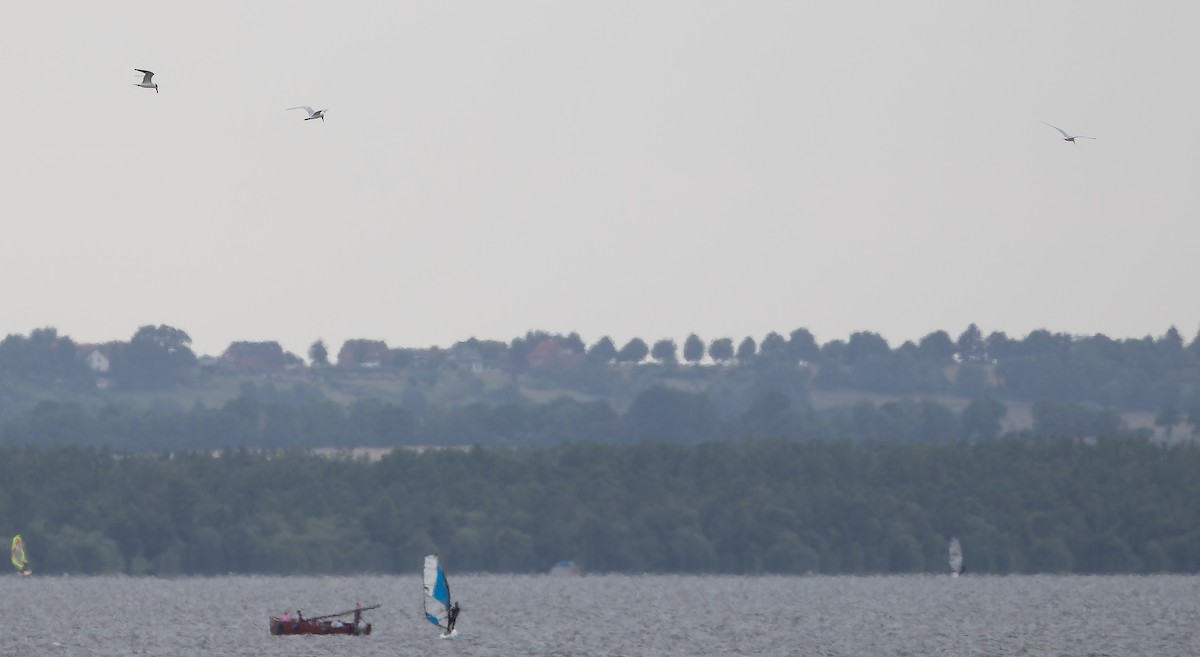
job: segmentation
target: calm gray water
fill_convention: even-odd
[[[0,656],[207,656],[211,655],[330,656],[610,656],[669,655],[700,657],[736,655],[937,656],[1200,656],[1200,578],[1179,576],[1114,577],[988,576],[805,577],[589,576],[574,579],[543,576],[451,575],[452,592],[464,607],[457,638],[444,641],[420,615],[421,582],[416,575],[321,578],[235,577],[192,579],[32,576],[0,576]],[[371,637],[274,637],[267,632],[267,615],[298,608],[311,615],[350,608],[358,598],[384,607],[367,614],[375,629]]]

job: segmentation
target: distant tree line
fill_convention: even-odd
[[[607,336],[588,347],[576,333],[564,335],[533,331],[508,343],[472,339],[455,345],[449,350],[416,357],[411,351],[382,365],[403,368],[422,364],[455,362],[455,353],[474,353],[483,364],[510,371],[581,369],[651,364],[666,368],[706,363],[747,368],[759,373],[799,367],[812,374],[812,384],[823,389],[845,389],[905,395],[947,393],[968,397],[990,396],[1023,401],[1077,402],[1118,409],[1175,409],[1181,416],[1200,408],[1200,332],[1187,344],[1174,326],[1157,338],[1113,340],[1103,335],[1077,336],[1038,329],[1017,340],[1000,331],[985,334],[973,323],[955,339],[942,329],[892,348],[883,336],[869,331],[854,332],[847,340],[832,340],[820,345],[810,331],[800,327],[786,336],[771,331],[760,342],[748,336],[737,342],[727,336],[706,342],[694,333],[686,337],[681,356],[675,340],[666,338],[649,343],[636,337],[619,347]],[[530,353],[549,343],[565,355],[556,360],[530,360]]]
[[[739,394],[753,398],[770,388],[784,393],[797,403],[805,403],[803,387],[912,396],[951,395],[1031,402],[1082,404],[1118,410],[1158,411],[1158,423],[1165,429],[1200,419],[1200,335],[1186,343],[1174,326],[1157,338],[1114,340],[1101,335],[1078,337],[1039,329],[1018,340],[996,331],[986,336],[973,323],[955,339],[943,329],[894,347],[877,333],[864,331],[820,344],[806,328],[784,335],[772,332],[760,339],[722,337],[706,341],[691,333],[680,348],[669,337],[651,342],[636,337],[619,346],[607,336],[588,346],[576,332],[566,335],[532,331],[507,343],[472,338],[445,349],[390,348],[378,340],[349,340],[339,349],[337,365],[330,364],[328,348],[319,340],[308,350],[309,363],[271,343],[234,342],[219,358],[196,358],[187,332],[165,325],[140,327],[128,342],[81,346],[51,328],[33,330],[29,336],[10,335],[0,342],[0,417],[49,397],[63,400],[82,395],[101,395],[96,386],[121,391],[182,390],[218,375],[270,376],[297,370],[329,378],[400,372],[433,386],[446,371],[469,377],[481,372],[500,371],[567,392],[606,398],[617,407],[632,399],[626,374],[632,368],[654,370],[658,376],[685,378],[693,389],[705,388],[718,405],[732,379],[741,379]],[[104,360],[104,372],[86,359],[96,354]]]
[[[968,573],[1136,573],[1200,571],[1200,450],[1189,444],[1169,447],[1126,435],[1089,441],[1012,436],[976,444],[897,444],[760,440],[682,445],[644,442],[630,445],[577,444],[529,449],[474,448],[395,451],[376,462],[319,457],[296,451],[183,452],[159,456],[135,456],[83,447],[0,447],[0,532],[24,536],[35,573],[179,574],[413,572],[423,554],[436,551],[457,571],[541,572],[560,559],[574,559],[590,572],[766,573],[890,573],[945,572],[947,541],[962,539]]]

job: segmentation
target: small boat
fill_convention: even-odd
[[[582,574],[580,569],[576,562],[567,560],[557,562],[550,570],[548,574],[554,576],[578,576]]]
[[[457,632],[453,626],[452,613],[456,618],[458,610],[452,609],[449,587],[446,577],[437,555],[427,555],[424,559],[423,586],[423,603],[426,619],[443,630],[442,636],[446,638],[453,637]]]
[[[341,635],[362,636],[371,634],[372,625],[362,621],[361,614],[366,611],[378,608],[379,604],[366,607],[360,607],[350,610],[308,618],[304,618],[298,614],[295,618],[286,613],[282,617],[270,616],[269,621],[270,634],[275,635]],[[353,616],[353,618],[343,621],[343,617]]]
[[[948,551],[949,555],[949,564],[952,577],[957,577],[961,575],[963,571],[963,555],[960,543],[957,538],[952,538],[950,542]]]
[[[18,533],[12,540],[10,552],[11,562],[21,576],[26,576],[30,575],[32,571],[28,566],[25,546],[22,538]]]

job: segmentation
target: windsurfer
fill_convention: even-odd
[[[354,612],[354,625],[357,626],[361,623],[362,615],[362,610],[361,601],[356,601],[356,604]]]
[[[10,551],[11,557],[11,562],[21,576],[28,576],[32,572],[28,565],[23,538],[19,534],[13,537]]]
[[[457,618],[461,610],[457,601],[455,601],[448,611],[447,626],[446,635],[453,633],[456,624]]]

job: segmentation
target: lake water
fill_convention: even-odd
[[[451,574],[451,591],[463,606],[458,637],[444,641],[420,613],[421,582],[418,575],[311,578],[258,576],[178,579],[109,577],[1,576],[0,590],[0,656],[298,656],[629,656],[828,655],[852,657],[891,656],[1200,656],[1200,576],[963,576],[814,577],[588,576],[578,578]],[[299,608],[309,616],[352,608],[356,599],[384,605],[366,616],[375,625],[372,636],[270,636],[266,617]]]

